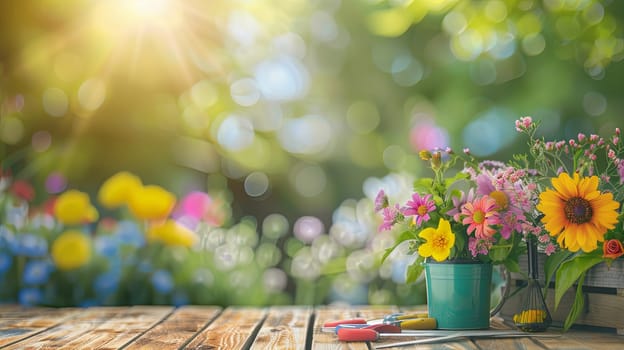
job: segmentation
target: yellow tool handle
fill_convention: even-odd
[[[437,328],[437,323],[435,318],[416,318],[402,321],[398,324],[401,329],[412,330],[429,330]]]
[[[394,319],[398,320],[417,319],[424,318],[428,318],[428,313],[412,313],[410,314],[406,314],[398,316]]]

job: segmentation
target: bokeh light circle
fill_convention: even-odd
[[[0,119],[0,140],[8,144],[15,144],[19,142],[23,138],[24,134],[24,126],[23,122],[19,119],[13,116],[7,116]]]
[[[252,145],[255,137],[254,129],[250,120],[241,116],[232,114],[223,121],[219,127],[217,134],[218,142],[225,148],[231,151],[240,151]]]
[[[42,99],[43,107],[46,112],[52,116],[57,117],[63,116],[67,113],[69,102],[68,98],[64,91],[60,89],[56,88],[49,88],[44,91]]]
[[[287,234],[289,227],[289,223],[285,216],[280,214],[275,213],[268,216],[263,220],[262,227],[262,234],[268,238],[273,239],[277,239]]]
[[[304,197],[308,197],[308,198],[317,196],[324,191],[327,183],[327,176],[324,170],[319,165],[306,165],[299,167],[295,167],[292,171],[290,178],[297,192]]]
[[[253,172],[247,176],[244,182],[244,187],[245,191],[249,196],[254,197],[259,197],[263,195],[268,191],[269,187],[269,178],[265,173],[261,172]]]
[[[101,80],[93,78],[86,81],[81,85],[78,91],[78,100],[81,106],[88,111],[92,111],[96,110],[101,106],[104,101],[106,97],[106,86]]]
[[[33,150],[37,152],[44,152],[50,148],[52,141],[52,136],[48,131],[42,130],[35,132],[32,136],[32,140],[31,142]]]
[[[324,230],[324,226],[320,219],[316,217],[310,216],[303,216],[296,220],[293,228],[294,236],[304,243],[310,243],[314,241],[314,239],[322,234]]]
[[[231,85],[230,88],[230,94],[232,98],[238,105],[246,107],[252,106],[257,103],[260,98],[260,92],[257,87],[255,80],[248,78],[245,78],[234,81]]]
[[[275,292],[279,292],[285,289],[287,285],[288,279],[287,275],[283,270],[276,268],[271,268],[266,270],[263,274],[263,283],[265,287],[268,291]]]

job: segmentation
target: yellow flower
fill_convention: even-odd
[[[520,324],[539,323],[543,323],[546,319],[546,311],[539,309],[529,309],[521,312],[513,316],[513,321]]]
[[[197,235],[189,229],[173,220],[168,220],[164,223],[155,225],[150,227],[147,233],[147,239],[150,241],[157,241],[169,246],[181,246],[192,247],[198,240]]]
[[[91,205],[90,200],[87,194],[76,190],[69,190],[58,197],[54,205],[54,214],[57,219],[63,223],[68,225],[94,222],[98,217],[98,211]]]
[[[128,203],[130,195],[137,189],[142,188],[142,182],[138,177],[128,172],[119,172],[111,177],[103,183],[99,190],[98,197],[99,202],[107,208],[115,208]]]
[[[70,270],[78,268],[88,263],[91,257],[91,249],[90,238],[79,231],[73,230],[65,232],[54,241],[51,248],[51,256],[56,266],[61,270]]]
[[[612,229],[617,222],[619,203],[614,201],[611,193],[601,193],[598,189],[599,180],[597,176],[581,177],[575,173],[573,179],[566,173],[562,173],[551,181],[554,189],[548,189],[540,194],[537,209],[544,214],[542,221],[551,236],[558,236],[557,241],[560,246],[574,252],[581,249],[585,252],[591,252],[598,248],[597,243],[604,241],[604,236],[608,229]]]
[[[174,207],[176,200],[175,196],[159,186],[150,185],[136,189],[132,192],[129,198],[128,205],[129,209],[136,218],[143,219],[163,219],[167,217]]]
[[[455,242],[455,235],[451,230],[450,223],[444,219],[440,219],[437,229],[431,228],[426,228],[419,233],[419,237],[424,238],[427,242],[419,246],[418,251],[419,254],[424,257],[432,257],[437,261],[442,261],[447,259]]]

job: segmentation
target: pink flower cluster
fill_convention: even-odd
[[[537,195],[536,185],[529,180],[535,173],[523,169],[519,169],[494,161],[484,161],[473,168],[468,166],[463,170],[470,184],[468,189],[450,191],[440,196],[445,197],[437,206],[431,193],[413,193],[410,200],[403,206],[390,206],[383,190],[378,193],[375,203],[376,211],[382,211],[383,219],[380,230],[389,230],[396,224],[410,217],[412,228],[435,225],[440,218],[445,218],[454,223],[455,227],[463,227],[468,237],[468,249],[472,257],[488,254],[491,248],[498,240],[497,233],[504,241],[509,239],[514,231],[521,234],[538,233],[527,214],[532,212]],[[446,150],[449,155],[453,153]]]

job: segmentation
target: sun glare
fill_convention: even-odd
[[[157,22],[167,18],[171,5],[170,0],[127,0],[122,2],[122,5],[126,7],[125,9],[128,15],[136,19],[148,21],[155,21]]]

